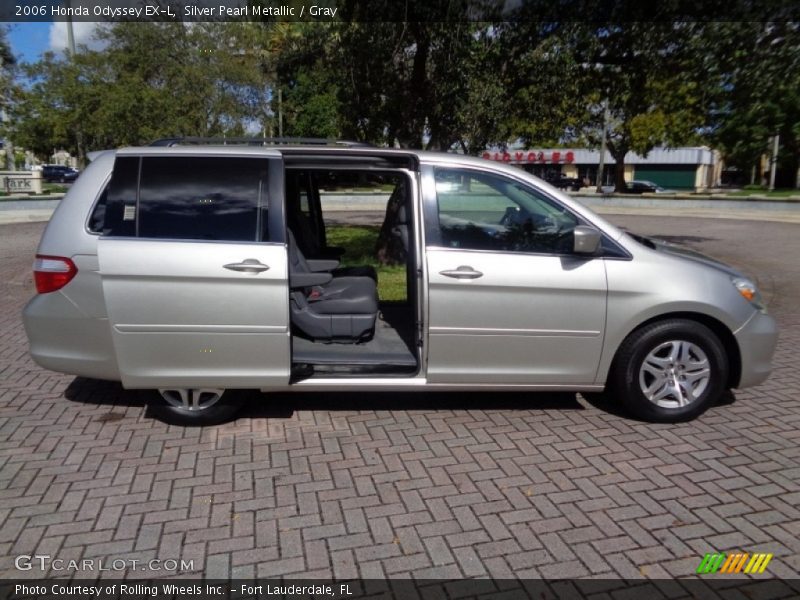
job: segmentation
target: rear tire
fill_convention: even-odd
[[[168,424],[184,426],[204,426],[217,425],[229,422],[235,418],[242,406],[242,398],[233,392],[222,390],[200,389],[170,389],[157,391],[150,407],[153,415],[160,420]]]
[[[718,401],[725,389],[728,376],[728,360],[723,346],[713,331],[698,322],[685,319],[670,319],[645,326],[629,335],[622,343],[615,359],[609,383],[615,395],[633,415],[650,422],[672,423],[690,420],[698,416]]]

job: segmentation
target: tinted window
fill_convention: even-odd
[[[105,187],[97,202],[90,218],[88,226],[89,230],[95,233],[103,233],[103,228],[104,228],[108,194],[108,187]]]
[[[136,236],[136,199],[139,170],[139,157],[120,157],[115,160],[113,173],[107,189],[106,200],[104,208],[99,202],[92,217],[92,231],[100,231],[101,226],[103,235],[116,236]],[[100,224],[101,217],[104,221]]]
[[[513,180],[499,176],[476,171],[453,169],[437,169],[435,174],[439,220],[442,244],[447,247],[469,249],[543,253],[569,253],[573,245],[573,230],[578,223],[576,217],[562,207]]]
[[[152,238],[241,241],[257,241],[261,223],[266,223],[266,184],[268,161],[261,159],[177,157],[143,157],[138,209],[138,236]]]

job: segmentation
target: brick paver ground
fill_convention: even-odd
[[[264,396],[234,424],[200,429],[171,427],[151,419],[140,393],[123,391],[119,386],[43,371],[30,361],[19,312],[32,291],[29,266],[43,223],[0,226],[0,577],[42,577],[41,571],[16,571],[14,557],[35,554],[61,559],[181,559],[194,562],[192,571],[180,575],[331,577],[665,577],[690,575],[705,552],[739,550],[775,553],[768,570],[773,576],[798,577],[800,564],[800,377],[797,370],[800,339],[800,226],[787,224],[625,216],[611,219],[644,233],[663,232],[673,239],[730,261],[757,276],[783,329],[773,376],[764,386],[738,393],[691,424],[653,425],[630,420],[572,394],[471,394],[448,395],[362,394]],[[159,577],[173,572],[144,570],[98,574]]]

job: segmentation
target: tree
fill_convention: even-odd
[[[344,137],[399,147],[447,150],[455,146],[472,150],[490,136],[497,119],[483,109],[499,103],[498,88],[488,70],[495,40],[490,34],[492,23],[452,18],[454,10],[459,16],[482,3],[492,7],[494,2],[466,0],[452,2],[412,0],[401,3],[385,0],[365,5],[354,0],[347,0],[339,4],[343,21],[330,26],[323,52],[324,62],[317,63],[327,72],[325,79],[335,93],[339,127]]]
[[[258,119],[259,113],[266,104],[267,87],[260,64],[261,57],[249,51],[244,42],[249,29],[235,24],[195,24],[192,28],[177,22],[155,23],[120,22],[98,30],[97,35],[105,44],[102,50],[92,51],[84,47],[69,61],[48,52],[41,61],[24,69],[32,82],[14,101],[14,139],[40,156],[48,156],[55,147],[63,147],[74,153],[78,150],[76,131],[80,130],[89,149],[145,144],[158,137],[240,135]]]
[[[603,126],[604,107],[607,102],[610,118],[607,124],[607,148],[615,162],[615,184],[617,191],[625,191],[625,156],[630,150],[644,156],[657,145],[675,146],[694,142],[699,139],[700,128],[707,123],[707,104],[704,100],[704,85],[708,84],[708,77],[693,50],[697,36],[704,34],[701,24],[664,21],[640,22],[603,22],[582,21],[567,24],[555,31],[554,54],[568,55],[560,59],[565,68],[562,75],[574,91],[572,106],[562,106],[574,114],[565,133],[565,139],[581,142],[597,147]]]
[[[341,109],[338,98],[337,82],[329,63],[335,42],[335,27],[330,24],[296,23],[269,23],[264,26],[264,44],[268,49],[272,59],[267,65],[272,72],[269,77],[276,83],[271,95],[272,114],[282,111],[284,135],[299,137],[341,138]],[[278,106],[278,88],[281,92],[281,106]]]
[[[779,169],[778,184],[787,187],[796,187],[798,170],[800,166],[800,24],[789,22],[726,22],[713,24],[713,38],[716,42],[711,49],[724,76],[716,108],[710,138],[721,151],[728,164],[750,172],[759,164],[762,156],[772,152],[770,141],[774,135],[779,134],[781,149],[778,159]]]
[[[0,90],[6,90],[10,87],[10,83],[13,69],[16,64],[16,60],[11,50],[6,38],[6,33],[5,29],[0,27]],[[6,95],[2,94],[0,97],[0,110],[4,109],[4,104],[7,100]]]
[[[569,23],[543,22],[534,15],[521,13],[516,20],[502,23],[492,31],[496,49],[486,70],[498,88],[494,95],[501,105],[491,108],[497,115],[494,125],[500,136],[489,136],[495,142],[522,142],[529,145],[558,145],[565,142],[583,122],[586,85],[580,77],[575,54],[570,45]]]
[[[48,158],[56,148],[63,147],[74,153],[78,150],[74,132],[84,115],[84,111],[76,112],[76,98],[81,92],[81,87],[78,81],[78,70],[75,65],[56,60],[52,53],[47,53],[36,66],[26,65],[22,69],[33,82],[28,88],[16,88],[10,109],[12,124],[10,128],[10,136],[17,145],[24,147],[41,158]]]
[[[423,23],[385,22],[375,23],[353,22],[340,25],[341,41],[335,49],[334,62],[338,83],[337,90],[341,108],[344,133],[346,137],[411,148],[446,148],[455,141],[448,126],[450,117],[443,111],[443,102],[450,105],[451,115],[458,113],[459,103],[455,95],[460,83],[449,78],[435,80],[437,72],[444,70],[445,55],[461,36],[454,27],[438,23]],[[457,49],[454,54],[463,53],[463,49]]]
[[[13,71],[16,64],[16,60],[6,40],[6,32],[4,28],[0,28],[0,135],[5,134],[5,125],[3,118],[5,114],[5,110],[11,96]],[[5,149],[5,153],[4,162],[8,168],[13,162],[13,153],[8,145]]]

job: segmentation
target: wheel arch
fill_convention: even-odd
[[[739,346],[733,333],[724,323],[709,315],[697,312],[685,311],[675,311],[656,315],[638,324],[627,332],[623,338],[623,342],[635,332],[642,328],[657,322],[675,319],[683,319],[695,321],[709,328],[719,339],[725,351],[728,361],[728,379],[726,383],[726,388],[736,388],[740,382],[742,364]],[[609,377],[615,366],[618,354],[623,344],[621,342],[615,351],[614,356],[604,374],[604,381],[608,382]]]

